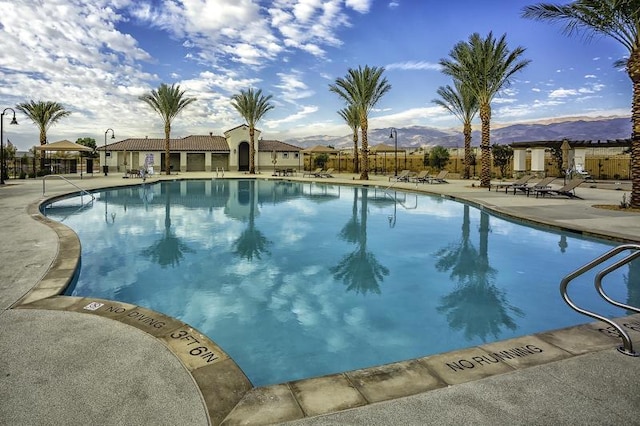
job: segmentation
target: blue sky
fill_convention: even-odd
[[[631,84],[625,70],[615,69],[612,63],[626,54],[622,46],[609,39],[566,37],[557,25],[519,18],[523,7],[536,2],[517,0],[450,1],[422,0],[150,0],[25,0],[10,2],[0,0],[0,74],[0,108],[31,100],[59,101],[73,114],[48,130],[48,141],[92,137],[102,145],[106,129],[113,128],[118,140],[130,137],[163,137],[162,121],[138,97],[163,83],[177,83],[198,100],[173,121],[172,137],[223,132],[243,122],[230,103],[230,96],[251,86],[273,96],[274,109],[258,124],[266,139],[290,140],[313,135],[345,135],[351,132],[336,112],[345,105],[327,89],[329,84],[359,65],[383,66],[392,90],[380,101],[370,117],[370,128],[403,127],[415,125],[442,128],[460,128],[458,120],[432,103],[439,86],[450,84],[437,65],[457,43],[476,31],[485,37],[491,30],[497,38],[506,32],[509,47],[524,46],[524,57],[532,61],[493,102],[493,126],[572,117],[630,116]],[[19,126],[7,126],[11,118],[5,118],[5,136],[23,150],[38,143],[38,129],[19,112]]]

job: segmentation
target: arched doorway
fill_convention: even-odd
[[[249,171],[249,143],[243,140],[238,146],[238,171]]]

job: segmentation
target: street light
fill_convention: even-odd
[[[108,174],[107,155],[106,144],[107,146],[107,135],[110,130],[112,134],[112,135],[111,139],[115,139],[115,135],[113,129],[109,128],[105,131],[104,141],[105,153],[105,161],[103,167],[103,171],[105,176],[109,175]]]
[[[17,125],[18,123],[16,119],[15,112],[14,108],[6,107],[0,115],[0,184],[4,185],[5,183],[4,179],[5,173],[4,149],[3,140],[3,128],[4,116],[7,110],[11,110],[13,114],[12,120],[10,124]]]
[[[389,138],[394,138],[395,143],[394,160],[394,176],[398,177],[396,176],[398,175],[397,160],[397,131],[395,128],[391,128],[391,132]]]

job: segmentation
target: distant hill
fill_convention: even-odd
[[[491,135],[491,144],[509,144],[515,142],[558,140],[566,138],[570,140],[605,140],[626,139],[631,137],[631,122],[629,117],[616,117],[599,119],[578,119],[547,123],[532,123],[511,125],[498,128],[492,128]],[[463,147],[464,141],[461,129],[440,129],[423,126],[397,128],[398,146],[403,147],[441,146],[450,147]],[[352,146],[352,134],[342,136],[329,136],[323,135],[292,139],[284,141],[294,145],[306,148],[318,145],[329,145],[339,148],[347,148]],[[391,128],[370,129],[368,136],[370,145],[376,145],[380,143],[393,144],[393,139],[389,138]],[[479,130],[472,133],[472,146],[480,145],[481,134]]]

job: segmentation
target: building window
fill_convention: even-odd
[[[282,156],[284,159],[288,159],[289,158],[289,154],[288,152],[284,152],[283,151]]]
[[[295,153],[294,154],[294,158],[297,159],[299,158],[299,153],[297,152]]]

